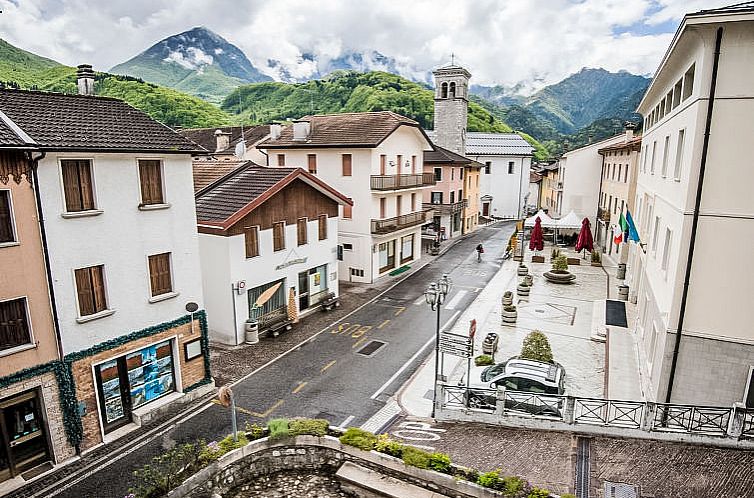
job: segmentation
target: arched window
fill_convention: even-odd
[[[451,98],[454,98],[456,95],[456,86],[455,82],[451,82],[450,85],[450,91],[449,93]]]
[[[443,82],[441,85],[441,98],[447,98],[448,96],[448,86],[447,82]]]

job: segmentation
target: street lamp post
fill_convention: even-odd
[[[429,304],[432,310],[436,312],[435,362],[435,368],[433,392],[433,400],[431,416],[433,419],[435,416],[435,409],[437,398],[437,392],[439,372],[439,362],[440,352],[439,348],[440,340],[440,311],[446,297],[452,286],[452,282],[447,274],[443,274],[441,279],[437,283],[431,282],[424,293],[427,304]]]

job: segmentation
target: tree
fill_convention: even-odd
[[[534,330],[528,334],[524,340],[520,356],[521,359],[534,360],[549,363],[553,363],[553,354],[548,340],[545,334],[538,330]]]

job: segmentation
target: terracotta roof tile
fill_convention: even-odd
[[[311,130],[307,140],[293,140],[293,126],[284,127],[280,136],[277,140],[268,139],[260,144],[260,148],[285,148],[300,147],[304,148],[328,146],[332,147],[343,146],[374,147],[378,145],[397,128],[402,125],[412,126],[421,129],[416,121],[390,111],[348,113],[323,115],[306,116],[296,121],[308,121],[311,125]]]
[[[0,118],[0,147],[24,146],[25,142]]]
[[[187,153],[206,152],[201,147],[145,114],[120,100],[106,97],[73,95],[46,92],[3,89],[0,93],[0,110],[37,143],[40,149],[59,150],[98,150],[135,152],[139,151]]]

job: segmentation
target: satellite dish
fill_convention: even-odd
[[[192,313],[196,312],[199,308],[198,304],[194,302],[190,302],[186,304],[185,308],[187,312]]]

